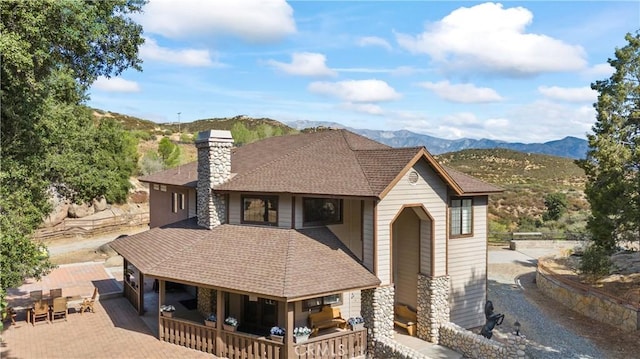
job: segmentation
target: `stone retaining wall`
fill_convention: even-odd
[[[429,357],[392,339],[382,337],[371,344],[373,354],[372,358],[399,359],[428,359]]]
[[[552,274],[544,273],[538,267],[536,278],[537,287],[542,293],[579,313],[604,323],[609,324],[626,331],[633,331],[640,330],[640,308],[627,303],[621,303],[621,301],[607,296],[595,291],[582,288],[575,288],[554,278]]]
[[[526,345],[526,339],[522,336],[517,336],[513,334],[508,334],[508,342],[506,345],[497,341],[488,339],[478,334],[469,331],[453,323],[445,323],[440,328],[440,344],[461,353],[469,358],[503,359],[522,359],[527,358],[525,353]]]

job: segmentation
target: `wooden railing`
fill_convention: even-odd
[[[283,344],[241,332],[219,331],[217,329],[189,321],[177,318],[169,318],[160,316],[160,339],[170,343],[213,354],[217,356],[232,359],[256,359],[260,358],[271,359],[280,359],[283,355]],[[217,341],[221,344],[217,347]]]
[[[131,284],[130,282],[124,281],[123,285],[124,291],[124,296],[138,311],[139,307],[139,303],[138,302],[139,298],[138,294],[136,290]]]
[[[224,345],[216,355],[222,357],[232,359],[256,359],[260,358],[269,359],[280,359],[283,353],[283,344],[241,332],[232,332],[223,330],[220,333]]]
[[[160,316],[160,326],[159,331],[160,339],[170,343],[205,352],[212,354],[216,354],[215,348],[216,344],[216,330],[215,328],[202,325],[189,321],[175,318],[171,318]]]
[[[366,355],[367,345],[367,340],[366,329],[361,330],[341,332],[334,333],[320,336],[310,339],[306,342],[294,345],[294,353],[291,357],[302,359],[337,358],[352,358]]]

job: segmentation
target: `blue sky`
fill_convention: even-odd
[[[143,26],[146,42],[140,50],[144,72],[127,71],[117,78],[101,78],[92,86],[89,106],[151,120],[160,123],[242,115],[271,118],[281,121],[305,120],[338,122],[350,127],[386,130],[404,129],[447,139],[484,138],[531,143],[559,139],[569,135],[584,138],[595,121],[594,103],[598,95],[589,88],[592,82],[607,78],[613,73],[606,59],[613,57],[615,48],[625,46],[624,34],[640,29],[640,2],[588,1],[483,2],[433,1],[307,1],[248,0],[244,1],[172,0],[151,0],[136,19]]]

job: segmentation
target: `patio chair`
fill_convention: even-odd
[[[42,290],[35,290],[30,292],[30,297],[33,302],[42,300],[43,293]]]
[[[94,288],[94,290],[93,294],[91,298],[84,298],[82,304],[81,302],[81,306],[80,310],[81,316],[88,308],[91,312],[95,313],[94,308],[94,304],[96,300],[98,292],[98,288]]]
[[[60,288],[56,288],[58,289],[51,289],[50,292],[50,298],[53,299],[60,297],[62,297],[62,289]]]
[[[31,315],[31,319],[34,327],[36,323],[39,319],[44,319],[47,323],[48,325],[49,321],[49,306],[47,302],[41,300],[39,301],[34,302],[33,311]]]
[[[60,318],[64,318],[65,321],[67,321],[67,315],[68,311],[67,306],[67,298],[65,297],[58,297],[53,299],[53,304],[51,313],[50,318],[51,322],[55,321],[56,317]]]

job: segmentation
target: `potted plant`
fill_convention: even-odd
[[[364,328],[364,320],[362,317],[358,316],[356,317],[352,317],[348,319],[348,323],[353,331],[360,330]]]
[[[275,326],[270,329],[270,339],[273,340],[283,343],[285,333],[285,329],[282,328],[278,326]]]
[[[232,316],[230,316],[226,318],[223,324],[224,331],[225,330],[235,332],[237,328],[238,324],[238,320],[234,317]]]
[[[174,310],[175,312],[175,307],[172,305],[162,305],[160,308],[161,315],[167,317],[171,318],[173,315]]]
[[[217,319],[215,313],[210,313],[205,319],[205,325],[211,327],[215,327]]]
[[[296,327],[293,332],[296,344],[297,343],[301,343],[307,341],[312,330],[305,326],[303,327]]]

